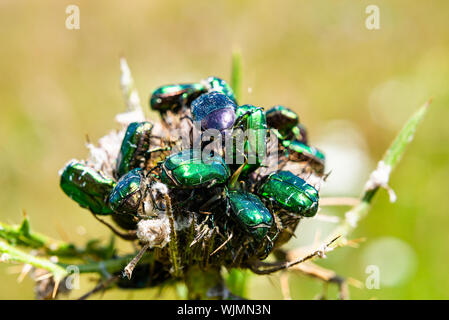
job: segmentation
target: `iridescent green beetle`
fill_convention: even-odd
[[[237,222],[249,233],[257,240],[261,240],[266,236],[272,225],[273,221],[272,215],[257,196],[247,192],[236,190],[227,191],[227,200],[229,201],[229,205],[232,210],[232,215]]]
[[[164,113],[170,110],[176,112],[184,106],[189,106],[191,102],[203,93],[207,92],[207,88],[203,84],[199,83],[192,83],[190,84],[175,84],[167,85],[160,87],[153,92],[150,98],[150,105],[152,109],[161,112],[159,113]]]
[[[289,212],[296,213],[302,216],[311,217],[317,214],[319,197],[318,191],[312,186],[308,184],[302,179],[296,176],[289,171],[279,171],[269,175],[263,182],[258,189],[258,195],[274,202],[281,207]]]
[[[115,174],[117,178],[119,178],[131,170],[137,167],[145,160],[146,152],[149,148],[150,142],[150,136],[153,125],[148,122],[134,122],[128,125],[117,159]]]
[[[141,207],[148,188],[147,189],[146,179],[141,169],[137,167],[121,177],[112,191],[109,198],[109,207],[115,212],[121,214],[126,214],[137,215],[139,211],[143,212],[145,208]]]
[[[202,159],[200,150],[197,151],[189,149],[170,156],[162,163],[161,182],[172,188],[192,188],[211,187],[215,185],[225,183],[230,176],[229,168],[221,157],[216,155],[209,158],[205,161]]]
[[[81,162],[74,160],[67,164],[61,174],[60,183],[61,189],[71,198],[78,203],[81,207],[89,209],[92,213],[102,215],[107,215],[112,213],[112,211],[108,206],[108,197],[115,185],[115,181],[113,179],[106,177],[103,173],[96,170]]]
[[[242,145],[237,144],[236,152],[245,154],[248,158],[248,163],[243,168],[241,174],[245,175],[259,168],[263,161],[266,155],[267,120],[262,108],[251,105],[243,105],[236,108],[236,122],[235,127],[242,126],[243,132],[235,129],[234,134],[237,141],[243,141],[243,149],[241,151]],[[245,134],[246,139],[239,139],[238,134]]]
[[[318,149],[312,146],[307,145],[297,140],[283,140],[282,144],[288,151],[288,155],[292,160],[296,161],[311,160],[317,165],[319,170],[323,170],[325,163],[325,155]]]
[[[150,105],[152,109],[158,111],[162,114],[166,113],[169,110],[176,112],[180,110],[184,106],[189,107],[192,101],[199,97],[201,94],[214,91],[222,93],[235,102],[235,97],[232,88],[222,79],[215,77],[210,77],[198,83],[182,84],[173,84],[161,86],[153,92],[150,98]]]
[[[151,133],[153,126],[150,122],[134,122],[128,125],[117,159],[115,172],[115,176],[119,178],[133,169],[136,168],[142,167],[153,152],[165,151],[169,149],[169,148],[160,147],[149,150],[150,144]]]
[[[287,135],[299,122],[299,116],[295,112],[290,109],[280,105],[273,107],[265,112],[268,127],[276,129],[283,136]]]

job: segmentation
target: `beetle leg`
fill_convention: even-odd
[[[200,207],[199,211],[204,211],[205,207],[206,208],[212,203],[218,200],[219,198],[220,200],[221,195],[215,195]]]
[[[125,240],[133,240],[137,239],[137,235],[135,230],[129,231],[127,233],[123,233],[119,231],[113,226],[107,222],[99,218],[96,214],[92,213],[95,218],[96,219],[100,222],[106,226],[116,235]]]

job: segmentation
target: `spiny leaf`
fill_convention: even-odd
[[[412,141],[418,125],[423,119],[426,114],[431,101],[429,100],[410,118],[396,137],[387,151],[383,159],[384,162],[394,168],[400,160],[405,151],[405,149],[410,142]]]

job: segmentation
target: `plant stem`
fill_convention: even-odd
[[[235,51],[233,52],[232,59],[231,82],[231,86],[234,92],[237,102],[241,98],[242,80],[242,60],[240,51]]]
[[[80,273],[100,273],[102,274],[106,272],[111,273],[115,273],[120,271],[124,269],[127,264],[134,258],[135,254],[131,254],[125,256],[106,260],[84,264],[72,265],[77,267]],[[153,256],[151,253],[147,253],[140,259],[140,263],[149,263],[153,261]],[[71,264],[64,264],[60,263],[59,265],[63,267],[67,267]]]
[[[29,264],[37,268],[45,269],[52,273],[56,282],[61,280],[69,274],[64,268],[57,264],[53,263],[47,259],[34,256],[12,246],[6,243],[7,242],[0,241],[0,253],[2,253],[0,260],[6,262],[16,262]]]
[[[35,232],[31,232],[28,218],[25,217],[21,225],[11,225],[0,222],[0,238],[4,239],[10,244],[23,246],[35,249],[40,249],[44,250],[46,254],[67,257],[76,257],[81,255],[83,251],[75,246],[74,244],[53,239],[45,235]]]

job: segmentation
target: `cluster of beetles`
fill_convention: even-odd
[[[266,110],[254,105],[238,105],[232,89],[225,81],[216,77],[210,77],[197,83],[166,85],[155,90],[150,97],[150,108],[160,113],[164,126],[169,126],[173,118],[184,121],[200,123],[202,131],[214,129],[224,136],[233,136],[239,130],[253,130],[257,134],[244,136],[242,147],[233,147],[233,156],[243,155],[244,162],[239,164],[226,164],[222,150],[213,150],[205,160],[200,149],[186,148],[176,153],[168,142],[155,145],[154,141],[169,141],[167,137],[154,136],[153,130],[154,124],[148,121],[130,123],[127,128],[115,163],[112,176],[107,176],[104,172],[96,170],[87,162],[71,160],[62,171],[60,183],[62,190],[82,207],[86,208],[96,215],[109,215],[120,228],[134,230],[141,219],[151,219],[156,217],[155,210],[167,211],[167,205],[153,194],[151,187],[158,182],[167,186],[173,207],[186,216],[194,211],[198,217],[208,217],[207,223],[213,228],[217,225],[222,228],[222,233],[240,233],[240,241],[245,248],[256,248],[263,242],[265,256],[276,241],[285,242],[285,230],[291,218],[297,222],[301,217],[313,217],[318,209],[319,194],[317,189],[302,178],[299,173],[281,169],[285,163],[301,163],[318,175],[323,175],[325,156],[319,149],[309,145],[306,129],[300,122],[297,114],[284,106],[276,106]],[[264,174],[264,160],[268,153],[267,134],[276,135],[280,158],[278,169]],[[256,154],[254,161],[248,162],[249,153]],[[224,242],[217,238],[215,248]],[[234,256],[237,248],[232,248]]]

